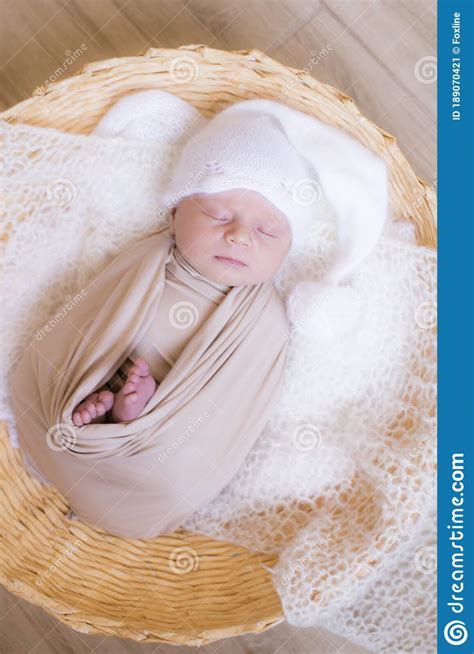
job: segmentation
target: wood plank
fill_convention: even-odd
[[[323,3],[321,9],[301,30],[274,52],[273,56],[288,65],[298,68],[306,68],[315,77],[340,89],[352,97],[363,114],[397,138],[398,143],[418,175],[431,183],[434,177],[436,168],[436,139],[435,134],[436,120],[436,84],[423,84],[416,80],[414,73],[414,64],[423,52],[430,52],[428,42],[407,41],[404,46],[411,63],[402,69],[398,61],[397,46],[389,49],[383,61],[374,56],[371,46],[360,38],[355,32],[363,23],[370,23],[372,32],[376,30],[385,34],[385,39],[390,45],[393,41],[383,15],[380,11],[381,5],[378,0],[374,3],[364,1],[354,15],[352,23],[342,23],[335,12],[329,12]],[[410,27],[411,14],[406,12],[406,28]],[[372,13],[372,3],[377,11]],[[422,22],[432,12],[428,11]],[[435,31],[431,41],[435,43]],[[332,7],[340,4],[331,2]]]
[[[0,55],[1,109],[6,108],[28,97],[63,64],[66,53],[85,43],[88,48],[62,75],[71,76],[87,62],[116,56],[135,55],[150,47],[176,47],[185,43],[205,43],[213,47],[231,50],[257,48],[287,64],[299,68],[311,66],[310,72],[319,79],[340,88],[353,97],[363,113],[397,137],[401,147],[419,175],[431,182],[436,171],[436,84],[420,84],[414,75],[416,60],[436,53],[436,6],[433,0],[316,0],[174,0],[18,0],[2,2],[3,23]],[[75,632],[39,608],[0,588],[0,652],[7,654],[62,654],[66,652],[104,654],[114,653],[175,654],[194,652],[194,648],[155,644],[142,644],[123,639]],[[225,639],[199,649],[200,654],[368,654],[365,650],[324,629],[296,629],[285,622],[266,632]],[[334,48],[312,64],[313,52],[320,52],[329,43]]]

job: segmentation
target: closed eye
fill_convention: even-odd
[[[275,235],[268,233],[262,230],[258,230],[265,235],[270,237],[275,238]]]
[[[210,214],[208,214],[204,212],[205,214],[206,215],[214,220],[220,221],[224,221],[228,219],[226,217],[222,217],[214,216]]]
[[[228,221],[228,217],[224,216],[224,217],[215,216],[203,211],[203,213],[212,219],[219,222],[226,222]],[[267,232],[261,229],[258,229],[259,232],[271,238],[276,238],[276,235]]]

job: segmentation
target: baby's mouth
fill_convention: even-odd
[[[239,267],[247,267],[247,264],[237,259],[231,257],[219,256],[215,256],[216,259],[221,261],[227,264]]]

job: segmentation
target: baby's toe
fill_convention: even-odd
[[[129,376],[128,374],[127,382],[131,382],[135,384],[139,382],[140,380],[140,375],[135,372],[130,372]]]
[[[128,381],[127,381],[123,387],[123,389],[122,389],[124,394],[128,394],[134,391],[135,391],[136,386],[135,383]]]
[[[133,405],[136,401],[138,396],[136,392],[131,392],[133,393],[128,394],[124,399],[125,404],[128,406]]]
[[[97,415],[96,404],[89,400],[85,402],[85,408],[90,416],[91,419],[93,419],[98,416]]]
[[[90,423],[92,419],[87,409],[82,409],[80,412],[81,418],[84,424],[88,424]]]
[[[110,410],[113,406],[115,398],[114,394],[110,391],[101,391],[103,392],[99,393],[98,400],[104,406],[106,411]]]
[[[105,414],[107,410],[103,403],[99,401],[97,401],[96,406],[97,416],[101,416]]]
[[[147,361],[142,357],[139,357],[136,361],[134,366],[138,368],[138,372],[141,376],[145,376],[150,373],[149,372],[149,365]]]
[[[73,413],[72,417],[73,423],[76,427],[80,427],[84,425],[83,424],[80,412],[78,411],[77,411]]]

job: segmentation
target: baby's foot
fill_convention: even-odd
[[[111,414],[113,422],[120,422],[131,421],[138,417],[146,404],[152,396],[156,388],[156,381],[150,373],[148,362],[141,357],[136,360],[135,365],[129,369],[126,382],[122,388],[115,396],[115,400]]]
[[[105,422],[106,418],[106,413],[113,407],[115,396],[111,391],[103,390],[104,391],[91,393],[86,399],[77,406],[72,415],[72,419],[75,426],[79,427],[91,423]]]

